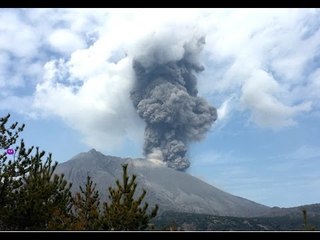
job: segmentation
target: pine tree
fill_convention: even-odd
[[[100,211],[99,207],[100,203],[99,192],[95,190],[96,184],[93,185],[93,181],[92,181],[90,176],[87,176],[87,181],[84,190],[80,185],[80,192],[76,193],[73,199],[74,214],[75,218],[72,225],[72,230],[99,230],[101,225],[100,218]]]
[[[22,178],[28,171],[28,166],[30,165],[29,156],[33,149],[33,147],[26,149],[22,138],[20,145],[15,147],[14,152],[15,150],[14,159],[9,161],[6,150],[13,147],[19,137],[19,133],[23,131],[25,125],[18,126],[18,122],[13,123],[10,127],[6,126],[10,117],[10,113],[7,116],[0,118],[0,150],[4,152],[0,154],[0,230],[4,230],[7,228],[3,222],[5,207],[6,209],[6,204],[11,202],[13,197],[13,191],[19,188],[22,184]]]
[[[136,175],[133,175],[130,180],[127,173],[127,163],[121,167],[123,167],[123,182],[124,183],[120,184],[119,180],[116,180],[116,188],[109,187],[109,198],[111,201],[110,203],[106,202],[104,203],[103,226],[104,230],[143,230],[147,229],[151,219],[155,217],[159,208],[157,204],[150,214],[147,214],[148,203],[145,203],[143,207],[140,207],[144,198],[146,194],[145,189],[143,192],[136,200],[134,197],[137,185],[136,180]]]
[[[22,185],[19,177],[25,175],[25,169],[28,164],[26,158],[32,150],[32,148],[26,151],[23,140],[21,141],[20,146],[15,148],[15,152],[18,152],[18,157],[16,161],[8,160],[8,158],[6,150],[10,148],[14,144],[15,144],[19,136],[19,133],[23,131],[24,125],[21,126],[16,129],[18,124],[17,122],[13,123],[9,128],[6,125],[10,117],[10,113],[8,115],[0,119],[0,150],[4,152],[0,155],[0,206],[3,205],[8,193]]]
[[[5,223],[10,230],[47,230],[51,226],[55,226],[59,225],[59,229],[61,230],[68,227],[68,223],[64,224],[59,221],[57,225],[55,222],[70,215],[71,207],[71,193],[70,191],[71,185],[66,182],[63,175],[57,175],[53,173],[57,165],[57,162],[53,164],[51,155],[50,153],[45,162],[42,161],[42,158],[45,154],[44,150],[40,152],[37,146],[35,155],[30,157],[30,166],[27,174],[22,179],[23,184],[19,189],[14,192],[14,197],[10,203],[6,204],[5,213]],[[55,214],[59,213],[59,220]]]
[[[5,151],[0,157],[0,230],[116,230],[142,230],[147,229],[150,220],[156,216],[158,209],[157,204],[150,214],[147,214],[148,203],[145,203],[144,207],[140,207],[146,194],[145,189],[137,200],[134,199],[135,191],[137,186],[135,174],[130,180],[127,174],[127,165],[123,165],[123,183],[116,181],[117,188],[109,188],[111,203],[104,202],[104,210],[103,214],[100,213],[99,202],[99,195],[95,188],[95,186],[88,175],[85,189],[80,187],[80,193],[77,193],[73,199],[71,195],[71,185],[64,180],[63,174],[59,175],[54,174],[57,164],[52,162],[52,156],[50,153],[46,161],[41,160],[45,154],[44,150],[40,152],[37,146],[35,155],[33,152],[34,146],[26,150],[23,138],[19,146],[15,147],[15,153],[13,161],[8,160],[6,150],[14,145],[19,137],[19,133],[23,131],[24,125],[17,128],[18,122],[14,123],[8,128],[6,125],[10,116],[9,114],[5,117],[0,119],[0,149]]]

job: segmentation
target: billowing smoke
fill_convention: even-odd
[[[145,132],[144,153],[147,157],[156,155],[170,167],[179,170],[184,170],[191,165],[187,157],[188,144],[192,141],[201,140],[212,124],[217,118],[217,113],[216,109],[208,104],[204,99],[197,96],[197,80],[195,74],[205,69],[198,63],[197,58],[206,41],[201,37],[184,43],[178,57],[168,50],[170,46],[156,43],[147,49],[143,56],[135,58],[133,62],[133,66],[136,77],[136,82],[131,92],[131,98],[138,114],[146,122]]]

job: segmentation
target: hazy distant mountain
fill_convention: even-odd
[[[73,183],[73,191],[79,191],[79,185],[84,185],[87,175],[91,176],[93,181],[97,183],[97,188],[101,194],[101,199],[106,200],[108,186],[115,184],[115,177],[121,180],[122,172],[121,164],[128,163],[128,167],[129,173],[137,174],[138,190],[146,189],[147,193],[145,200],[152,206],[158,202],[161,212],[165,211],[169,211],[193,213],[199,213],[226,216],[251,217],[265,214],[271,208],[240,197],[235,196],[220,190],[186,173],[177,171],[161,164],[143,159],[132,159],[128,158],[124,159],[111,156],[106,156],[93,149],[88,152],[78,154],[69,161],[59,164],[56,170],[57,173],[64,173],[67,180]]]
[[[271,217],[262,216],[264,217],[252,217],[248,218],[242,217],[218,216],[203,214],[190,213],[172,212],[165,212],[156,218],[154,223],[158,230],[168,229],[168,227],[174,227],[178,230],[217,231],[290,231],[305,230],[304,222],[301,211],[297,211],[301,214],[275,216]],[[308,219],[307,223],[309,227],[314,226],[318,231],[320,228],[320,215],[318,211],[318,214],[308,214]]]

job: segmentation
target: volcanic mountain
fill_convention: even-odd
[[[197,178],[186,173],[169,168],[161,163],[144,159],[121,158],[112,156],[107,156],[93,149],[88,152],[78,154],[68,161],[57,165],[56,174],[64,173],[66,180],[72,183],[72,192],[79,191],[79,185],[83,186],[85,184],[87,175],[91,176],[93,181],[97,184],[97,189],[100,193],[101,201],[107,200],[109,186],[114,186],[116,178],[122,181],[122,164],[128,164],[128,173],[137,175],[137,192],[141,193],[144,188],[147,192],[145,200],[152,208],[155,204],[159,204],[159,212],[170,211],[192,213],[202,213],[220,216],[250,217],[263,215],[271,210],[269,207],[257,203],[228,193],[208,184]]]

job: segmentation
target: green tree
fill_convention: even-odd
[[[10,113],[7,116],[0,118],[0,184],[0,230],[6,228],[3,222],[4,214],[6,209],[6,205],[12,201],[13,195],[13,191],[19,188],[23,184],[22,179],[28,171],[30,165],[29,156],[33,149],[33,147],[26,149],[22,138],[19,146],[14,147],[20,134],[23,130],[25,125],[18,126],[18,122],[13,123],[9,126],[7,126],[10,117]],[[9,160],[6,150],[13,147],[15,152],[13,160]]]
[[[73,199],[74,215],[75,218],[72,224],[72,230],[99,230],[101,225],[100,218],[100,208],[99,210],[100,201],[99,192],[95,190],[96,184],[93,185],[93,181],[92,181],[90,176],[87,176],[86,186],[84,190],[80,185],[80,192],[76,193]]]
[[[23,140],[21,141],[20,146],[15,147],[15,152],[18,153],[17,160],[8,160],[8,158],[6,150],[12,147],[16,142],[19,136],[19,133],[23,131],[24,125],[17,127],[18,123],[16,122],[9,127],[6,126],[10,117],[10,113],[8,115],[0,119],[0,149],[2,153],[0,153],[0,206],[3,205],[6,200],[6,198],[11,191],[20,187],[22,183],[21,178],[26,172],[26,168],[29,163],[26,158],[32,150],[32,148],[26,151]]]
[[[40,152],[37,146],[35,155],[30,157],[30,164],[28,172],[22,179],[23,184],[18,190],[14,191],[14,197],[10,202],[6,204],[5,219],[5,223],[10,230],[46,230],[52,226],[57,227],[61,230],[69,226],[69,222],[64,223],[59,220],[66,219],[70,214],[72,205],[70,188],[72,186],[66,182],[63,175],[53,174],[58,162],[52,163],[52,156],[50,153],[46,161],[42,162],[42,158],[45,154],[44,150]]]
[[[111,201],[110,203],[106,202],[104,204],[103,225],[103,229],[108,230],[143,230],[147,229],[151,219],[155,217],[159,208],[157,204],[150,214],[147,213],[148,203],[145,203],[143,207],[140,206],[146,194],[145,189],[143,192],[136,200],[134,197],[137,185],[136,180],[136,175],[133,175],[130,179],[127,173],[127,164],[124,165],[122,165],[123,169],[123,181],[121,185],[119,181],[120,180],[116,180],[116,188],[109,187],[109,198]]]
[[[101,214],[99,206],[99,194],[96,190],[90,177],[87,178],[85,189],[80,187],[80,191],[73,198],[71,194],[71,185],[64,180],[64,174],[58,175],[54,173],[58,162],[53,163],[51,154],[49,154],[45,162],[41,159],[45,156],[45,151],[39,151],[38,146],[33,154],[34,147],[26,149],[22,138],[20,145],[15,147],[15,153],[13,160],[9,160],[6,150],[13,147],[16,143],[20,133],[24,128],[24,124],[17,128],[17,122],[8,127],[6,125],[10,117],[9,113],[6,117],[0,118],[0,150],[4,151],[0,156],[0,230],[113,230],[143,230],[148,228],[151,219],[156,216],[158,209],[157,204],[150,214],[147,213],[148,204],[146,202],[143,207],[140,207],[146,194],[145,190],[135,201],[134,197],[137,185],[135,175],[129,178],[127,174],[127,165],[123,165],[123,183],[116,181],[117,188],[109,188],[109,198],[112,203],[104,202],[104,213]]]
[[[70,185],[63,179],[63,175],[58,176],[53,174],[58,163],[53,164],[51,155],[50,153],[46,161],[42,161],[42,157],[46,154],[43,150],[41,153],[37,147],[35,155],[33,153],[34,147],[26,148],[22,138],[19,146],[15,146],[20,134],[23,130],[25,125],[18,126],[17,121],[10,126],[7,126],[10,118],[10,113],[8,115],[0,119],[0,149],[4,152],[0,154],[0,230],[46,230],[50,223],[54,223],[55,219],[53,215],[59,213],[59,216],[64,216],[69,214],[71,207],[71,198]],[[15,152],[12,161],[5,151],[10,148],[14,148]],[[59,227],[64,228],[63,224],[59,223]]]

